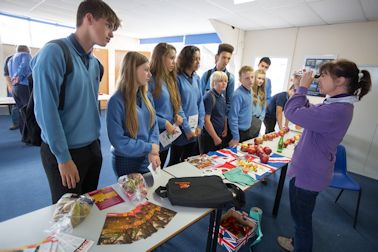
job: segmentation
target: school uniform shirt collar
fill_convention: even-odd
[[[211,90],[211,92],[215,93],[214,94],[217,98],[223,95],[221,94],[223,93],[219,94],[213,87]]]
[[[184,76],[189,82],[191,85],[193,83],[193,79],[194,75],[195,72],[194,71],[190,77],[184,70],[183,74]]]
[[[243,89],[249,93],[251,93],[252,90],[247,89],[246,87],[241,84],[240,86],[243,88],[241,89]]]
[[[222,70],[217,70],[216,66],[214,67],[212,72],[219,71],[221,71],[227,73],[227,68],[225,68]]]
[[[325,104],[338,103],[345,103],[354,104],[354,103],[359,101],[359,100],[356,96],[348,94],[340,94],[331,97],[327,97],[324,101],[323,103]]]
[[[89,64],[89,60],[91,56],[92,52],[92,50],[89,50],[91,51],[87,53],[80,44],[77,39],[74,33],[73,33],[68,37],[71,42],[74,46],[77,52],[78,52],[81,59],[87,68],[88,70]]]

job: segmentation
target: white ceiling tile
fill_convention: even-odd
[[[128,0],[124,1],[118,0],[106,0],[107,4],[112,7],[123,21],[122,34],[143,38],[210,32],[215,32],[208,19],[215,19],[245,30],[254,30],[295,27],[302,26],[328,24],[367,20],[378,20],[378,0],[257,0],[253,2],[238,5],[234,5],[232,0]],[[0,11],[2,12],[60,23],[65,25],[74,26],[77,7],[80,0],[0,0]]]
[[[309,5],[323,20],[329,24],[348,22],[355,21],[366,21],[362,7],[359,0],[323,0],[325,1],[311,2],[310,1]]]
[[[378,0],[361,0],[361,4],[363,9],[365,13],[365,15],[370,21],[378,19]]]

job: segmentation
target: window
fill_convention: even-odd
[[[272,85],[272,91],[271,95],[273,96],[275,94],[285,91],[288,84],[286,80],[286,72],[287,70],[288,58],[270,58],[271,62],[271,64],[268,71],[267,72],[267,77],[271,79]],[[255,60],[255,65],[254,69],[257,69],[258,64],[260,60],[263,57],[257,57]]]

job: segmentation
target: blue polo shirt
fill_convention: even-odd
[[[269,103],[268,108],[266,113],[266,117],[271,118],[275,118],[276,116],[276,107],[278,106],[282,107],[283,110],[288,99],[288,92],[282,92],[275,95],[271,98],[271,102]]]
[[[215,89],[212,89],[205,94],[204,99],[205,115],[211,115],[211,119],[210,120],[218,136],[221,136],[222,132],[223,132],[226,118],[227,105],[223,94],[219,94]],[[208,133],[205,128],[203,133],[208,134]]]

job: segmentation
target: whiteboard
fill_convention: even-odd
[[[371,90],[367,95],[363,97],[361,101],[355,104],[353,120],[347,133],[342,143],[346,147],[347,153],[347,166],[348,170],[371,178],[378,179],[378,134],[377,130],[378,126],[378,66],[359,66],[360,69],[364,69],[370,71],[372,82],[372,86]]]

